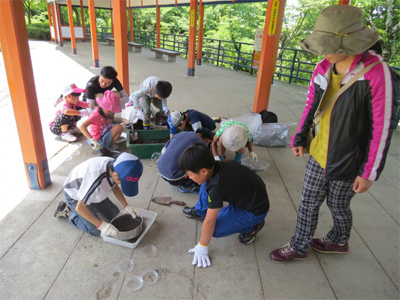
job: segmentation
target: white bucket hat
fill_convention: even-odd
[[[313,33],[308,37],[299,43],[305,50],[318,55],[334,54],[355,55],[362,53],[367,50],[379,40],[379,36],[378,32],[368,27],[364,26],[363,13],[361,9],[350,5],[335,5],[322,10],[317,20]]]
[[[246,145],[248,137],[247,132],[245,128],[239,125],[232,125],[226,128],[221,136],[221,140],[223,145],[226,149],[230,151],[235,152],[242,148]]]

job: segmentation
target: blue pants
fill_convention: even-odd
[[[101,231],[97,229],[95,225],[91,223],[77,213],[76,210],[77,201],[71,198],[68,194],[64,192],[65,197],[67,201],[68,205],[71,209],[70,213],[68,214],[69,222],[73,225],[79,228],[85,232],[93,236],[100,236]],[[94,216],[100,219],[106,219],[109,223],[119,212],[119,208],[108,198],[99,203],[93,203],[86,206]],[[102,218],[99,216],[101,214]]]
[[[228,206],[224,207],[219,211],[213,236],[217,238],[231,235],[237,233],[246,233],[254,231],[254,226],[261,222],[266,217],[267,213],[260,215],[255,215],[252,213],[243,209],[237,207],[229,203]],[[208,195],[205,188],[205,184],[202,184],[200,188],[199,195],[199,199],[195,206],[196,213],[200,216],[205,217],[208,207]]]

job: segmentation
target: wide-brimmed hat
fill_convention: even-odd
[[[305,50],[318,55],[335,54],[356,55],[362,53],[367,50],[379,40],[379,36],[378,32],[368,27],[364,26],[363,17],[363,13],[361,9],[350,5],[335,5],[322,10],[317,20],[313,33],[308,37],[299,43]]]
[[[106,90],[102,98],[96,98],[96,100],[98,104],[101,108],[105,109],[114,113],[118,113],[121,112],[120,99],[117,95],[110,90]]]
[[[235,152],[242,148],[246,145],[248,138],[247,134],[247,130],[243,127],[239,125],[231,125],[225,129],[221,136],[221,140],[223,145],[226,149],[230,151]]]

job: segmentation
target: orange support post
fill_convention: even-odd
[[[71,40],[71,44],[73,52],[73,54],[77,54],[76,42],[75,37],[74,27],[74,23],[72,11],[72,7],[71,0],[67,0],[68,11],[69,23],[70,32]]]
[[[199,7],[199,27],[198,38],[197,57],[197,64],[198,66],[202,65],[202,53],[203,39],[204,11],[204,6],[202,2],[202,0],[200,0]]]
[[[158,0],[156,2],[156,48],[161,48],[161,40],[160,23],[160,7],[158,5]]]
[[[111,22],[112,38],[116,37],[113,35],[115,35],[114,32],[114,11],[115,10],[111,9]]]
[[[57,22],[54,10],[54,6],[50,4],[49,6],[50,6],[51,15],[53,28],[55,37],[55,41],[57,45],[58,43],[58,22]],[[49,19],[50,21],[50,18]]]
[[[98,52],[97,31],[95,9],[94,0],[89,0],[88,3],[89,10],[90,24],[91,36],[92,50],[92,54],[95,68],[99,68],[99,56]]]
[[[350,4],[350,0],[339,0],[339,3],[337,4],[342,5],[349,5]]]
[[[269,0],[268,3],[261,51],[259,69],[256,86],[255,95],[253,106],[253,112],[258,113],[268,108],[269,99],[272,81],[276,65],[277,52],[278,50],[281,31],[286,0]]]
[[[50,35],[51,35],[52,21],[52,17],[50,7],[48,3],[47,4],[48,15],[49,25]],[[56,43],[56,39],[54,36],[54,40]],[[51,36],[51,40],[53,40],[53,37]]]
[[[43,189],[50,185],[51,183],[42,130],[35,86],[31,59],[28,42],[28,36],[25,22],[23,1],[7,0],[2,0],[0,3],[0,42],[2,47],[5,66],[10,93],[12,101],[26,173],[30,189]]]
[[[188,58],[188,65],[187,76],[194,76],[195,72],[195,62],[196,40],[196,34],[197,12],[197,4],[198,4],[197,0],[191,0],[190,3],[190,22],[189,27]]]
[[[63,47],[63,38],[61,28],[61,21],[59,15],[60,17],[60,11],[58,3],[56,4],[55,13],[56,11],[55,17],[56,21],[56,25],[58,29],[60,44],[61,47]]]
[[[134,42],[134,38],[133,25],[133,15],[131,7],[130,0],[129,1],[129,16],[130,32],[130,42]]]
[[[129,94],[129,63],[128,56],[127,23],[126,4],[126,0],[113,0],[113,6],[115,21],[115,45],[116,67],[119,76],[118,76],[126,92]]]
[[[81,19],[83,34],[83,41],[86,42],[86,38],[85,23],[83,8],[83,2],[84,1],[80,0],[81,15]]]

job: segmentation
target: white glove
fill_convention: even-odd
[[[220,156],[216,155],[214,157],[215,161],[221,161],[221,160]]]
[[[250,156],[252,159],[253,160],[258,161],[257,155],[253,152],[250,152]]]
[[[167,107],[165,106],[162,107],[162,108],[165,114],[168,114],[168,110],[169,111]]]
[[[100,144],[93,138],[91,139],[90,140],[92,147],[93,150],[99,150],[100,148]]]
[[[194,253],[194,258],[192,264],[192,265],[196,265],[197,263],[197,267],[203,267],[205,268],[211,266],[211,263],[208,254],[208,246],[204,246],[199,243],[195,246],[196,247],[189,250],[189,253],[192,254]]]
[[[139,119],[143,121],[144,120],[144,116],[143,111],[139,108],[140,109],[136,109],[136,117]]]
[[[91,107],[87,108],[88,115],[89,113],[90,115],[93,111],[93,108],[89,108]]]
[[[112,225],[112,224],[102,221],[100,225],[96,228],[100,230],[102,234],[107,236],[114,237],[116,236],[118,232],[117,228]]]
[[[83,109],[79,111],[81,113],[79,115],[83,117],[87,116],[89,114],[88,109]]]
[[[131,205],[127,204],[124,208],[124,212],[125,211],[131,214],[133,218],[137,218],[135,217],[139,215],[139,214],[137,210]]]

